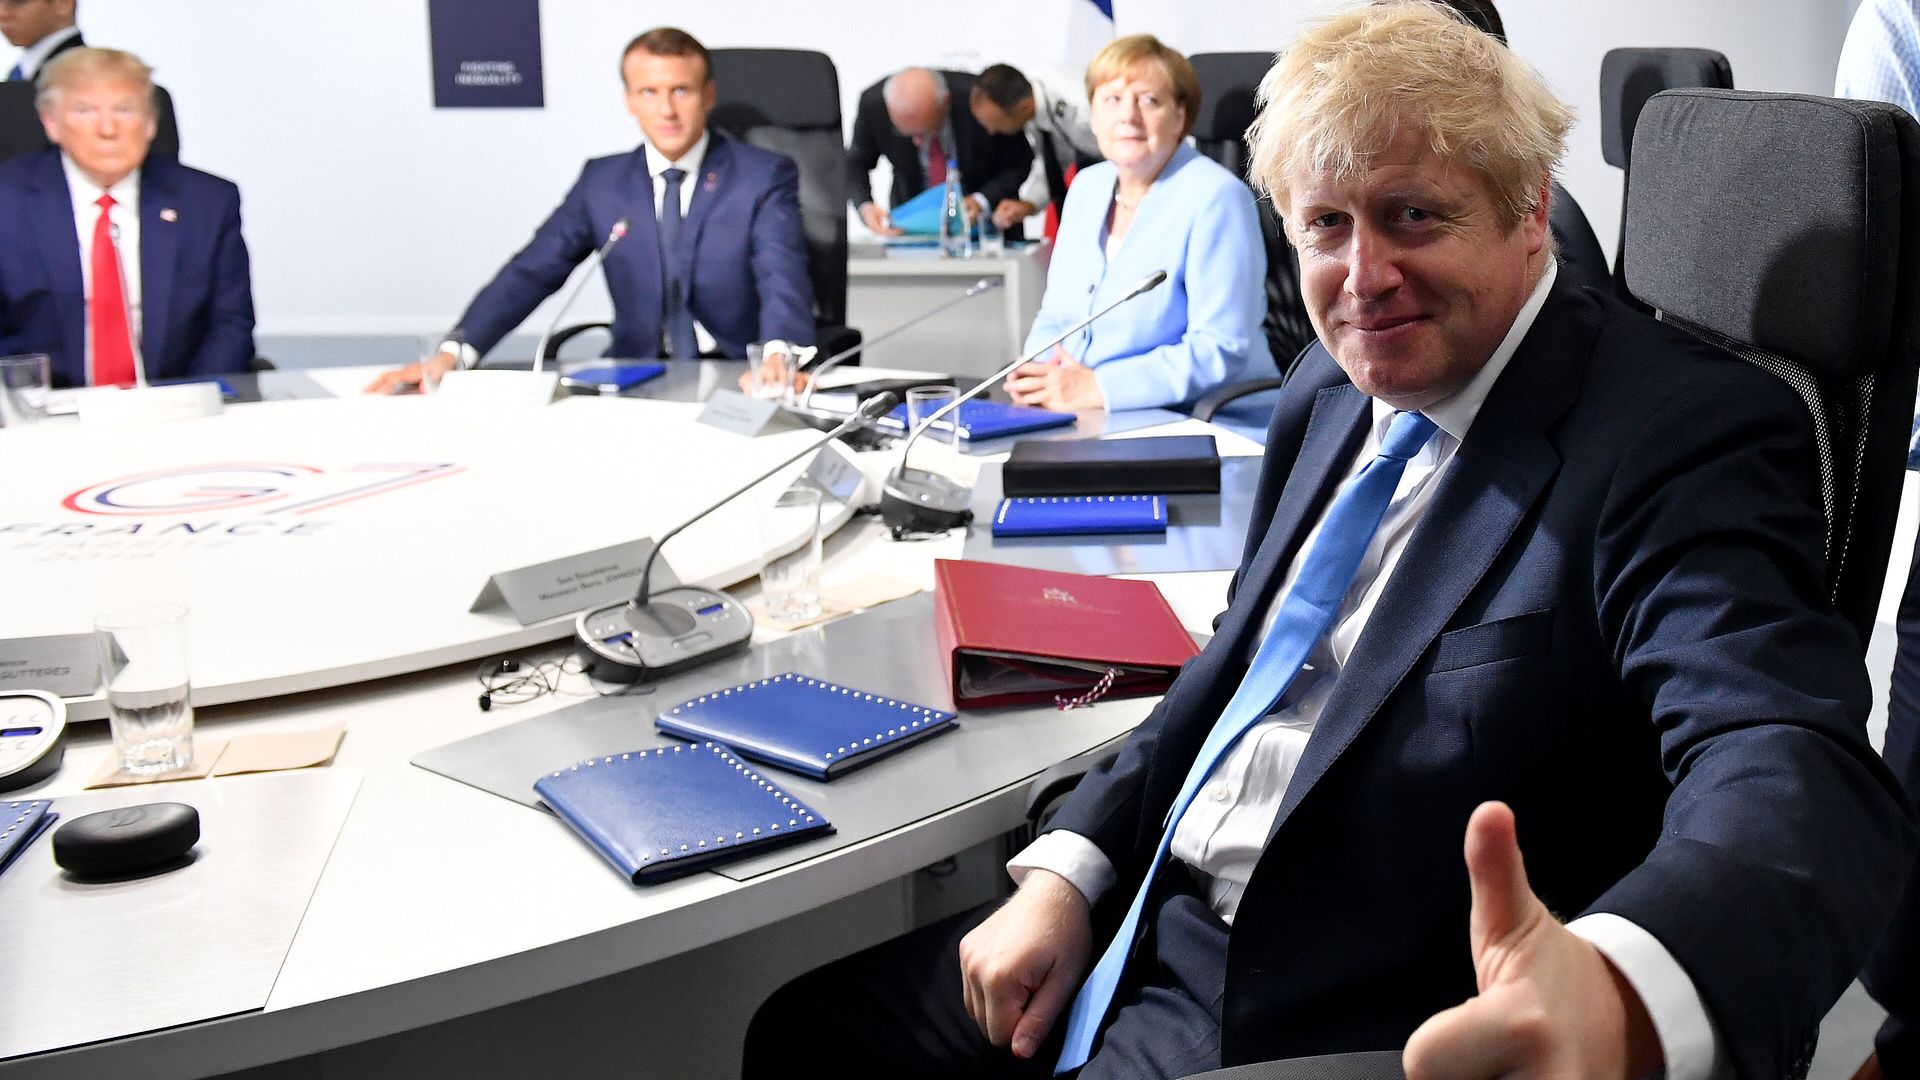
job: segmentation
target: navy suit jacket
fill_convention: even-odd
[[[1561,278],[1456,453],[1323,710],[1238,909],[1226,955],[1223,1063],[1400,1046],[1425,1018],[1476,993],[1468,942],[1470,893],[1461,850],[1468,815],[1484,799],[1512,804],[1533,888],[1560,917],[1612,911],[1654,934],[1695,981],[1742,1077],[1804,1075],[1819,1020],[1855,974],[1888,909],[1913,843],[1907,814],[1864,732],[1870,694],[1859,641],[1825,599],[1820,511],[1806,408],[1775,378]],[[1093,839],[1121,874],[1101,913],[1128,902],[1156,846],[1160,824],[1206,733],[1241,680],[1284,572],[1361,444],[1371,405],[1318,344],[1310,347],[1276,410],[1244,560],[1214,637],[1110,765],[1087,778],[1052,823]]]
[[[813,301],[798,199],[799,173],[791,158],[734,140],[712,129],[700,176],[683,181],[696,184],[679,242],[690,263],[689,302],[694,318],[709,331],[723,356],[740,357],[747,342],[776,338],[807,345],[814,339]],[[605,274],[614,305],[610,356],[655,358],[661,351],[665,278],[646,152],[641,146],[628,153],[588,161],[578,180],[524,249],[517,253],[475,297],[458,323],[465,342],[484,355],[564,283],[573,269],[606,241],[614,224],[625,217],[630,230],[606,258]]]
[[[162,156],[148,156],[140,177],[141,350],[149,380],[245,372],[254,358],[254,317],[248,253],[242,236],[239,191],[233,183]],[[87,256],[76,234],[72,202],[57,148],[0,163],[0,354],[43,352],[51,354],[54,382],[60,386],[85,385],[86,308],[81,259]]]

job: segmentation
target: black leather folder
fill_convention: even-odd
[[[1212,434],[1099,440],[1044,441],[1027,439],[1016,443],[1002,471],[1004,494],[1010,497],[1097,494],[1145,494],[1210,493],[1220,491],[1220,457]]]

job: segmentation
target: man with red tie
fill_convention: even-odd
[[[152,380],[247,371],[254,353],[249,260],[241,231],[238,189],[232,183],[148,152],[157,128],[150,69],[136,57],[119,50],[83,48],[64,51],[42,69],[37,103],[52,149],[0,164],[0,354],[49,353],[55,386],[128,385],[143,375]]]
[[[1022,134],[996,135],[982,126],[968,105],[976,77],[961,72],[909,67],[866,89],[858,101],[846,162],[850,201],[867,228],[878,235],[899,234],[873,197],[870,173],[884,156],[893,170],[890,205],[897,206],[932,186],[944,185],[948,160],[958,162],[971,216],[1017,196],[1033,162],[1033,152]]]

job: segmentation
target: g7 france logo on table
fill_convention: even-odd
[[[176,467],[115,478],[73,492],[61,501],[62,508],[83,514],[122,517],[183,516],[257,509],[261,516],[299,516],[382,495],[464,471],[464,466],[451,463],[364,463],[330,470],[305,464],[270,462],[237,462]]]

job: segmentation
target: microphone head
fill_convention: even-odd
[[[1130,296],[1148,292],[1162,284],[1167,278],[1167,272],[1163,269],[1155,271],[1141,279],[1132,289]]]
[[[608,242],[611,243],[624,237],[628,231],[629,223],[628,219],[623,218],[616,221],[609,232]]]
[[[887,414],[898,405],[901,399],[897,393],[890,391],[884,391],[862,401],[858,410],[858,414],[863,422],[871,422]]]
[[[1000,287],[1003,283],[1003,279],[998,277],[982,277],[976,281],[968,291],[969,296]]]

